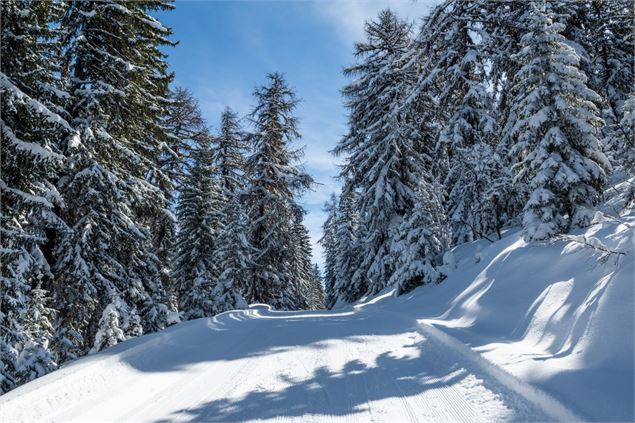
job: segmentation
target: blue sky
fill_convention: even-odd
[[[304,166],[319,184],[314,190],[305,194],[300,200],[308,212],[305,221],[311,234],[315,262],[322,264],[321,248],[317,245],[324,216],[321,208],[332,192],[338,192],[337,172],[338,159],[328,153],[346,131],[346,113],[340,93],[347,80],[342,74],[342,69],[354,62],[352,55],[354,42],[362,40],[364,21],[375,17],[381,9],[389,7],[398,12],[401,16],[414,21],[427,13],[433,0],[310,0],[282,1],[248,0],[220,1],[176,1],[176,10],[158,15],[161,22],[173,29],[178,46],[168,50],[170,64],[176,75],[176,83],[193,91],[210,126],[217,128],[221,112],[227,105],[243,116],[249,112],[253,104],[252,93],[255,87],[264,83],[266,73],[281,71],[302,101],[297,110],[302,136],[298,146],[305,146]]]

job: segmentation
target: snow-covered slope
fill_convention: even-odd
[[[589,244],[602,244],[626,254],[615,254],[599,264],[590,247],[571,241],[526,245],[515,231],[495,243],[481,241],[459,247],[453,252],[457,267],[443,284],[421,288],[396,299],[389,292],[331,312],[276,312],[263,305],[179,324],[162,332],[127,341],[98,354],[91,355],[0,397],[0,421],[239,421],[250,420],[341,421],[470,421],[633,420],[633,230],[627,224],[607,223],[596,225],[585,232]]]
[[[390,308],[401,302],[400,310],[434,326],[480,353],[483,357],[517,377],[544,390],[588,419],[603,421],[634,421],[634,363],[635,275],[633,250],[635,246],[634,231],[635,219],[633,215],[623,218],[623,223],[607,221],[577,232],[567,240],[541,244],[526,244],[518,232],[508,233],[502,240],[492,244],[484,240],[461,246],[454,251],[457,268],[441,285],[421,287],[404,299],[394,299]],[[605,247],[617,253],[605,255]]]

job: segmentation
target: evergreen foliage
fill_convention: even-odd
[[[201,142],[193,154],[193,163],[183,185],[177,208],[177,216],[179,227],[176,249],[174,281],[179,300],[179,308],[187,319],[209,316],[213,315],[215,309],[212,296],[215,282],[220,273],[213,257],[222,224],[220,214],[223,200],[220,186],[213,160],[211,146],[211,138],[206,142]]]
[[[322,244],[325,259],[323,273],[311,262],[312,246],[299,198],[314,182],[299,164],[297,97],[280,73],[268,74],[266,85],[255,89],[255,106],[244,129],[240,117],[228,107],[222,114],[218,133],[213,136],[191,91],[173,86],[164,48],[174,45],[171,32],[152,15],[175,8],[169,1],[7,0],[0,6],[0,143],[0,395],[69,361],[185,319],[208,317],[258,301],[280,309],[329,309],[392,288],[397,296],[422,284],[441,282],[447,273],[446,252],[459,243],[502,236],[505,228],[522,224],[527,242],[549,240],[589,223],[603,197],[602,211],[618,215],[635,205],[634,21],[631,1],[564,0],[513,2],[445,0],[422,19],[418,32],[388,9],[366,24],[366,40],[355,45],[356,63],[344,70],[353,79],[342,91],[349,113],[348,130],[333,152],[345,159],[340,171],[341,191],[325,204]]]
[[[293,295],[293,276],[290,272],[290,265],[292,258],[292,227],[296,214],[302,210],[295,200],[295,195],[310,187],[313,179],[294,164],[299,157],[299,151],[291,150],[291,145],[300,135],[297,128],[297,119],[292,115],[298,101],[281,74],[268,74],[268,85],[257,88],[254,93],[257,103],[250,116],[255,131],[250,134],[252,153],[247,162],[247,177],[250,183],[244,195],[248,219],[248,239],[254,251],[252,255],[253,266],[248,277],[245,295],[248,302],[262,302],[281,309],[290,309],[302,306]]]
[[[543,240],[560,233],[567,233],[572,226],[581,226],[590,223],[592,208],[599,199],[605,179],[605,173],[610,167],[598,141],[599,129],[603,123],[595,103],[600,101],[600,97],[586,85],[587,77],[579,70],[579,58],[561,34],[564,25],[552,21],[543,9],[533,3],[532,13],[527,19],[528,32],[522,37],[520,51],[514,57],[523,65],[515,78],[513,107],[504,130],[504,140],[509,146],[509,155],[514,161],[515,183],[527,186],[529,197],[524,210],[523,225],[527,239]]]
[[[160,280],[161,265],[152,242],[151,226],[164,211],[166,201],[163,192],[165,179],[159,167],[160,146],[165,135],[161,121],[161,105],[167,104],[167,85],[172,77],[166,73],[166,62],[158,47],[169,43],[166,38],[171,33],[149,15],[150,11],[170,8],[162,2],[144,3],[128,3],[77,1],[68,4],[62,20],[64,30],[64,74],[68,80],[70,96],[68,110],[73,128],[78,132],[64,147],[67,160],[58,185],[66,204],[63,217],[69,228],[59,237],[55,253],[59,259],[55,266],[54,296],[60,312],[60,333],[73,333],[72,337],[58,345],[76,344],[71,350],[86,352],[94,348],[96,335],[103,313],[115,294],[132,314],[131,319],[139,319],[145,331],[153,331],[166,326],[167,299]],[[74,356],[65,348],[57,352],[60,362]]]
[[[350,113],[350,130],[335,148],[335,153],[349,155],[341,173],[350,176],[353,186],[360,191],[359,198],[361,261],[351,283],[360,287],[357,292],[375,293],[384,288],[393,271],[394,263],[390,256],[390,244],[394,229],[400,225],[404,215],[414,206],[414,191],[424,163],[417,145],[420,140],[415,116],[403,112],[400,105],[408,94],[403,85],[408,78],[403,58],[410,44],[410,26],[388,9],[380,13],[377,21],[368,22],[366,26],[367,42],[356,44],[355,55],[361,62],[346,69],[345,74],[358,78],[343,90]]]
[[[59,146],[73,131],[62,115],[62,106],[67,97],[57,76],[59,62],[55,60],[58,49],[57,34],[48,24],[55,19],[59,10],[53,2],[9,1],[1,6],[0,54],[2,58],[0,73],[0,133],[1,149],[0,190],[2,197],[0,208],[0,235],[2,242],[0,253],[0,394],[53,368],[55,363],[50,354],[46,340],[49,328],[36,329],[29,313],[44,309],[45,298],[39,288],[42,284],[49,285],[52,277],[50,266],[49,235],[64,227],[57,210],[64,204],[55,185],[64,156],[60,153]]]

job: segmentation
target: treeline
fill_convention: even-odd
[[[0,394],[50,371],[65,362],[112,345],[127,338],[158,330],[182,319],[200,318],[261,301],[279,308],[321,308],[323,301],[319,272],[311,263],[311,245],[296,196],[311,186],[313,180],[296,164],[300,152],[291,147],[299,137],[294,111],[297,99],[280,74],[269,75],[267,84],[255,91],[256,104],[243,130],[239,117],[229,109],[223,113],[218,134],[210,131],[191,93],[183,89],[169,90],[173,79],[162,48],[173,46],[172,31],[151,16],[154,12],[171,10],[174,6],[165,1],[13,1],[1,2],[1,155]]]
[[[600,200],[607,199],[614,215],[635,204],[634,148],[635,98],[633,93],[634,43],[633,3],[629,0],[599,1],[523,1],[511,2],[446,0],[431,11],[415,35],[412,26],[387,9],[366,25],[366,39],[355,46],[356,63],[344,72],[356,79],[343,89],[349,113],[349,130],[333,151],[346,157],[341,173],[343,187],[338,199],[334,196],[325,206],[329,217],[324,224],[326,306],[353,301],[392,286],[398,295],[424,283],[441,281],[445,276],[444,253],[457,244],[483,238],[494,241],[505,227],[521,225],[526,241],[544,241],[591,223]]]

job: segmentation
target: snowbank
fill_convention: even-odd
[[[418,288],[404,298],[375,300],[376,305],[410,313],[422,322],[431,325],[468,345],[486,359],[519,378],[543,390],[589,419],[604,421],[634,421],[634,288],[635,274],[633,257],[635,214],[622,218],[622,222],[606,220],[563,240],[549,243],[524,243],[519,231],[507,232],[502,240],[492,243],[484,240],[459,246],[453,251],[458,266],[442,284]],[[369,307],[364,302],[356,307]]]

